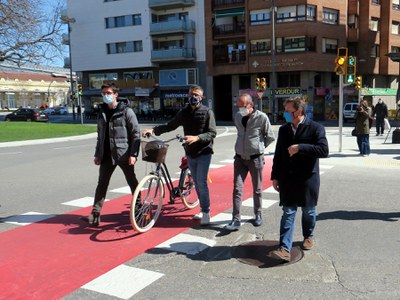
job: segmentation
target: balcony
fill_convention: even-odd
[[[194,61],[196,57],[194,48],[174,48],[172,49],[157,49],[152,51],[151,54],[151,61],[154,62],[160,62],[181,61]]]
[[[149,0],[149,8],[156,10],[161,10],[174,9],[188,7],[196,5],[194,0]]]
[[[246,61],[246,50],[244,49],[234,49],[230,52],[229,53],[227,48],[218,48],[214,50],[213,61],[214,61],[214,65],[223,64],[244,64]]]
[[[150,24],[150,35],[161,35],[177,33],[190,33],[188,32],[194,33],[195,31],[195,22],[191,20],[177,20],[173,21],[170,21]]]
[[[244,22],[236,22],[238,23],[230,24],[226,24],[220,25],[213,27],[213,32],[214,38],[231,38],[232,36],[239,35],[244,35],[246,31],[245,24]]]
[[[234,7],[245,6],[245,0],[213,0],[212,3],[213,10],[214,9],[229,8]]]

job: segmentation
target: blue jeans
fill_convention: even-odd
[[[363,134],[357,136],[357,142],[359,150],[361,155],[369,155],[370,153],[370,147],[369,138],[369,134]]]
[[[196,191],[199,198],[201,209],[202,212],[206,213],[210,213],[210,198],[208,186],[207,181],[208,177],[208,173],[212,155],[210,153],[205,155],[201,155],[195,158],[187,157],[188,165],[194,180]]]
[[[283,214],[281,219],[280,230],[280,247],[290,252],[292,248],[293,240],[294,228],[294,224],[297,211],[297,207],[292,207],[282,206]],[[316,224],[316,207],[315,206],[311,207],[301,207],[302,211],[302,232],[304,238],[312,237],[314,233],[314,229]]]

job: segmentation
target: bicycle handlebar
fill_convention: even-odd
[[[144,135],[145,137],[154,139],[155,140],[165,143],[169,143],[170,141],[177,140],[180,142],[184,145],[185,143],[184,137],[183,137],[179,134],[178,134],[173,138],[165,140],[162,140],[158,138],[153,134],[148,133]]]

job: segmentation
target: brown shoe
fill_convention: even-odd
[[[281,260],[285,262],[289,262],[291,258],[290,252],[282,248],[277,249],[279,250],[275,250],[270,252],[270,256],[275,259]]]
[[[303,240],[302,247],[303,250],[311,250],[314,246],[314,239],[312,237],[308,237]]]

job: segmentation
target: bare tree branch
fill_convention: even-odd
[[[9,61],[21,65],[27,62],[39,64],[40,63],[48,63],[53,62],[55,58],[61,56],[64,48],[61,42],[61,37],[63,26],[60,20],[60,14],[63,7],[62,0],[58,0],[51,12],[45,11],[45,4],[44,0],[0,0],[0,62],[5,61]]]

